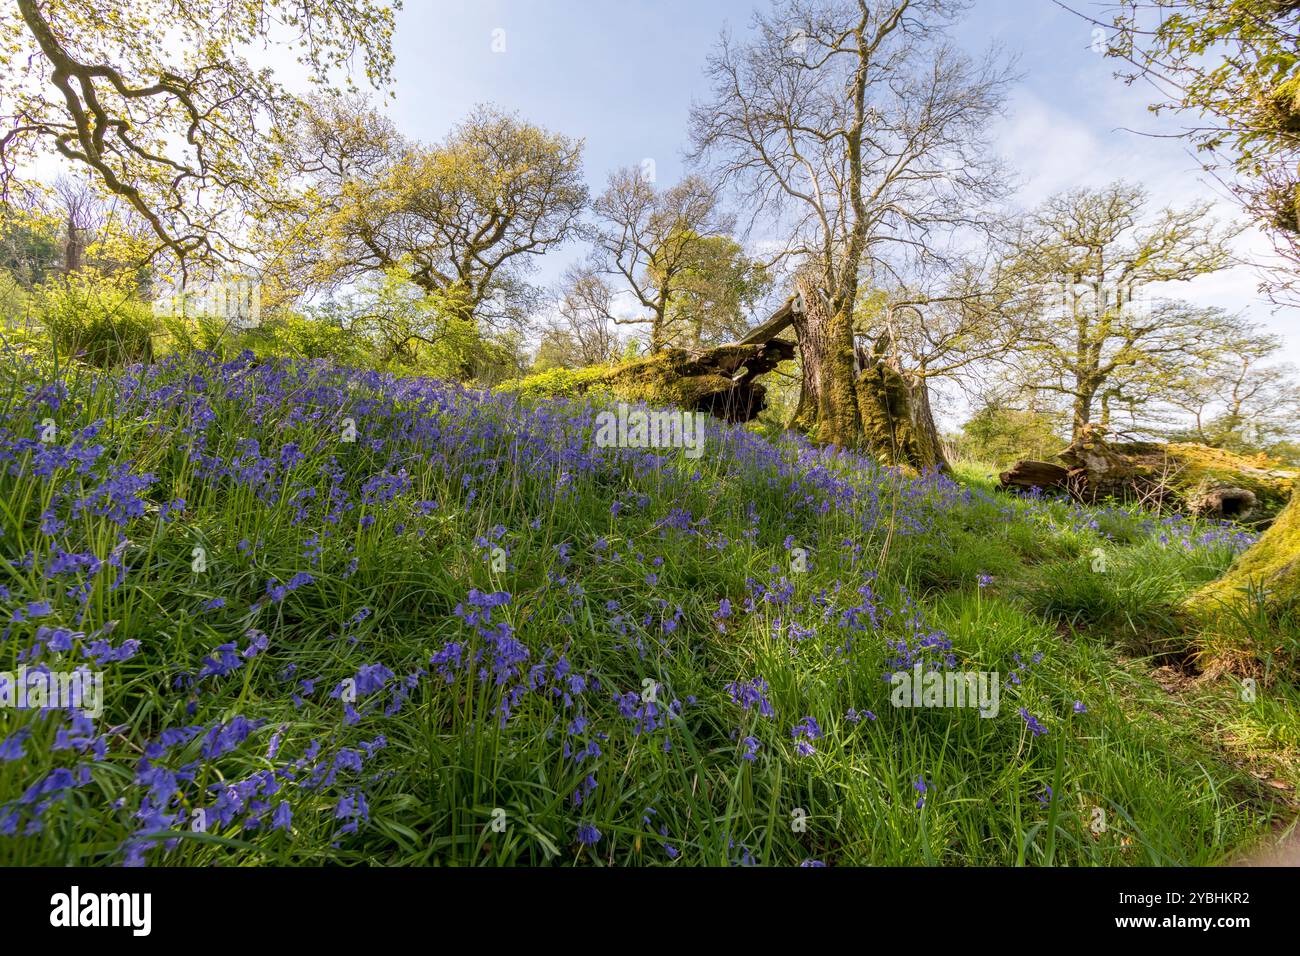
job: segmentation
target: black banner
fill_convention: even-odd
[[[1197,934],[1227,941],[1259,929],[1278,931],[1286,901],[1294,898],[1294,872],[1268,868],[1184,870],[1077,870],[798,869],[684,869],[420,870],[320,868],[292,869],[0,870],[8,944],[33,936],[104,938],[127,944],[322,942],[330,945],[396,943],[402,932],[427,931],[431,923],[492,933],[491,946],[509,941],[546,946],[547,926],[564,938],[608,927],[620,934],[637,925],[663,940],[676,928],[698,945],[715,930],[723,943],[739,929],[821,934],[841,921],[855,933],[904,932],[917,945],[931,932],[940,947],[1041,930],[1072,939],[1139,937],[1146,941]]]

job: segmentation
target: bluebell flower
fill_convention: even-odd
[[[1036,717],[1029,713],[1026,708],[1020,708],[1019,713],[1026,725],[1031,731],[1034,737],[1036,737],[1047,734],[1047,730]]]
[[[792,727],[792,736],[797,739],[801,736],[805,737],[809,740],[816,740],[823,736],[820,726],[813,717],[809,716],[804,718]]]
[[[761,716],[770,717],[774,715],[774,710],[766,696],[768,689],[767,682],[761,677],[756,677],[748,681],[734,681],[726,685],[726,689],[733,701],[747,711],[756,706]]]
[[[20,728],[15,732],[0,741],[0,761],[8,762],[20,759],[26,755],[22,744],[30,737],[30,730],[26,728]]]

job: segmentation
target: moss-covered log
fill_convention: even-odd
[[[557,395],[606,394],[622,400],[657,405],[675,405],[688,410],[708,412],[730,422],[748,422],[757,416],[766,405],[766,389],[757,379],[783,361],[794,358],[795,344],[786,340],[774,339],[760,343],[727,345],[696,351],[669,349],[607,369],[555,370],[526,378],[510,387],[528,397]]]
[[[689,410],[705,411],[727,421],[748,422],[766,407],[766,389],[756,378],[770,371],[779,363],[794,358],[795,345],[787,340],[774,339],[766,342],[749,345],[725,345],[697,352],[669,349],[612,369],[601,381],[616,397],[653,404],[673,404]]]
[[[1018,462],[999,476],[1001,485],[1006,488],[1022,489],[1027,491],[1036,488],[1042,491],[1067,487],[1069,472],[1064,466],[1055,463],[1026,459]]]
[[[1085,426],[1077,440],[1056,456],[1068,471],[1063,481],[1052,483],[1066,488],[1085,501],[1107,498],[1142,501],[1153,506],[1204,516],[1267,524],[1285,507],[1300,479],[1300,474],[1265,456],[1244,456],[1194,443],[1107,442],[1099,425]],[[1032,463],[1023,462],[1001,476],[1004,487],[1023,485],[1017,478]]]

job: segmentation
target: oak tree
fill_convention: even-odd
[[[156,244],[150,253],[168,252],[182,264],[243,256],[249,217],[277,201],[276,157],[265,132],[290,122],[300,104],[269,69],[251,64],[244,54],[255,45],[284,46],[296,52],[312,83],[329,88],[357,62],[370,82],[381,85],[390,78],[394,2],[379,0],[31,0],[17,0],[0,14],[0,124],[0,187],[6,195],[30,176],[31,159],[50,152],[91,173],[104,189],[125,201],[148,226]]]
[[[1185,282],[1228,266],[1231,229],[1221,229],[1210,217],[1209,204],[1197,203],[1147,214],[1148,198],[1143,188],[1118,182],[1100,189],[1081,189],[1051,197],[1030,215],[1018,240],[1013,267],[1020,283],[1039,292],[1033,321],[1023,330],[1023,358],[1030,371],[1026,379],[1037,388],[1058,394],[1070,403],[1073,437],[1100,416],[1104,425],[1114,404],[1137,400],[1133,393],[1152,375],[1166,374],[1214,343],[1219,313],[1155,296],[1150,287],[1157,283]]]

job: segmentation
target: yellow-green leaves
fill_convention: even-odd
[[[244,252],[246,217],[277,201],[265,172],[275,164],[265,133],[293,112],[296,102],[269,70],[248,62],[249,51],[268,44],[294,48],[316,84],[338,84],[355,60],[374,84],[387,82],[393,61],[390,40],[395,4],[377,0],[170,0],[22,0],[0,15],[0,43],[7,52],[0,73],[0,118],[13,133],[4,143],[0,177],[6,187],[20,181],[31,158],[54,153],[85,168],[146,223],[160,249],[183,261],[228,260]]]

